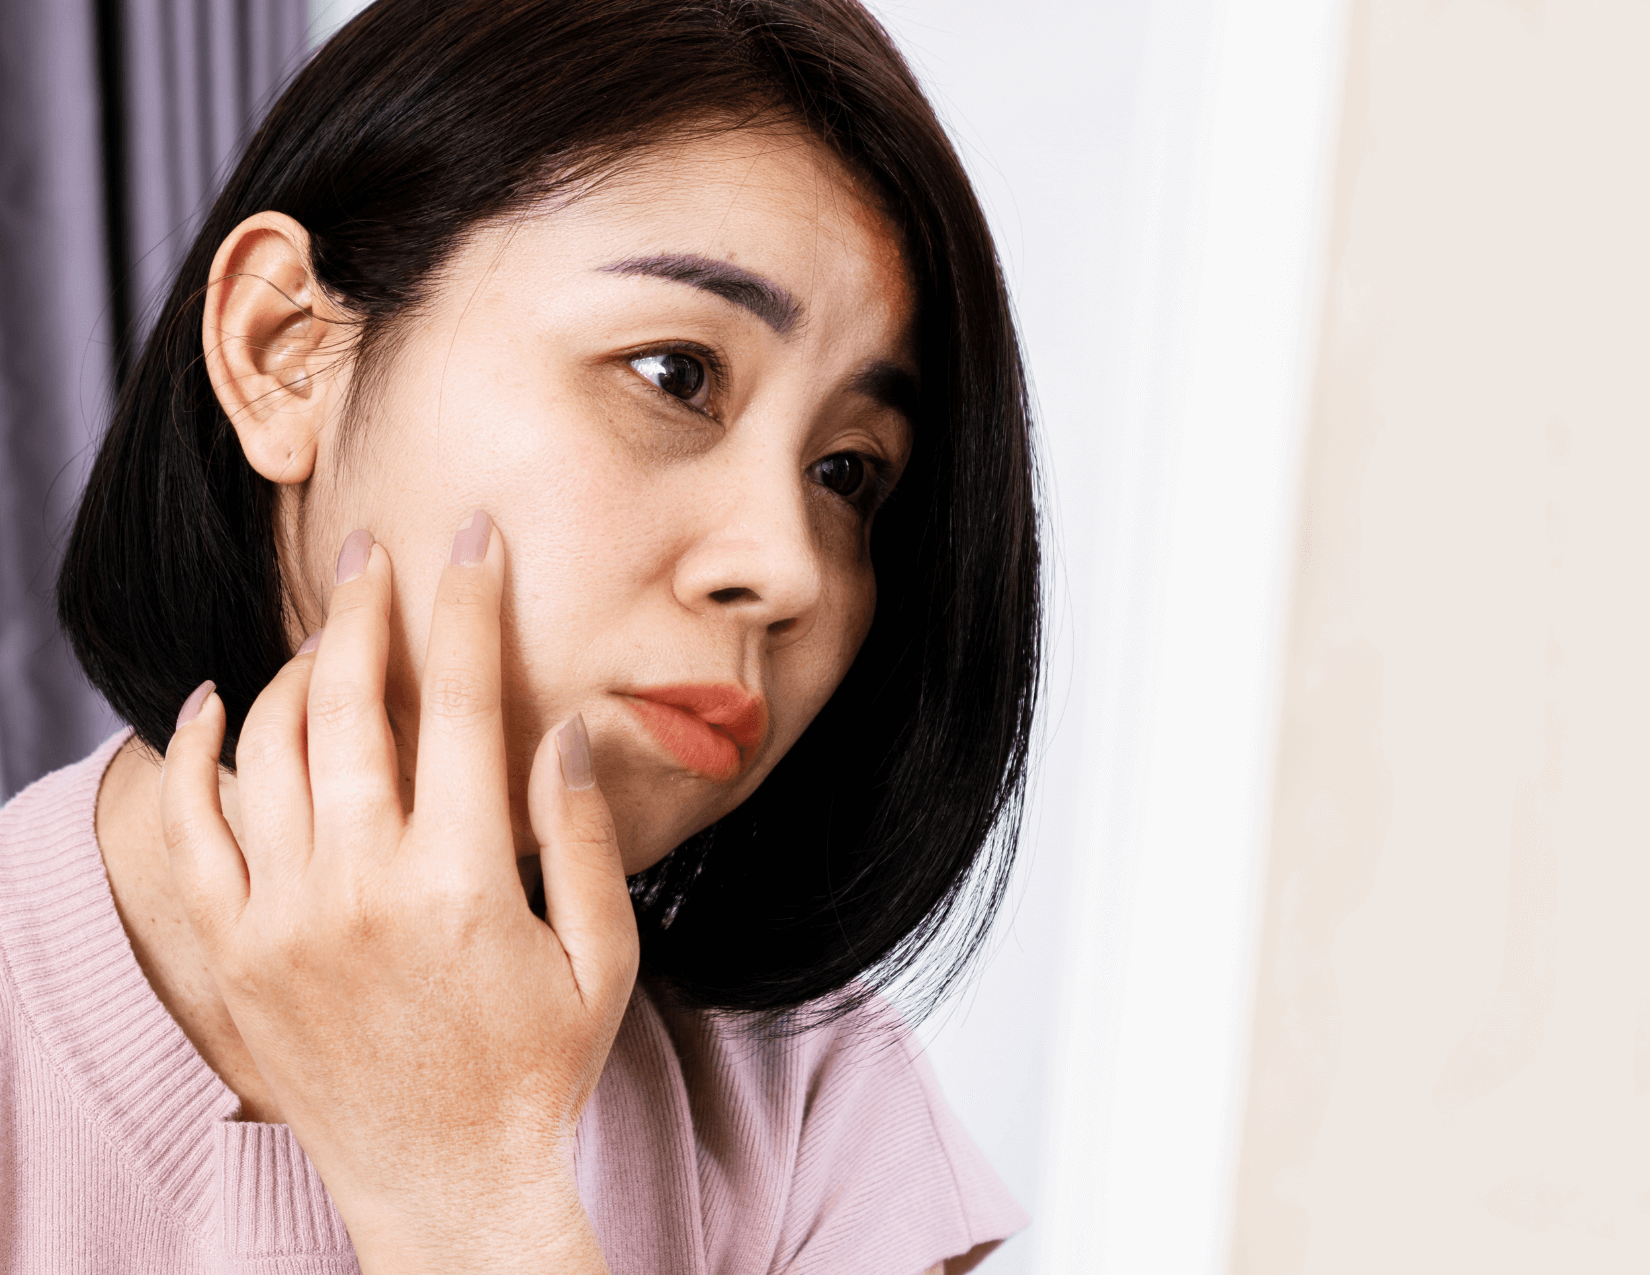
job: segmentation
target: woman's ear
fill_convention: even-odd
[[[220,245],[210,270],[203,317],[203,348],[210,381],[254,471],[274,483],[290,484],[306,481],[314,471],[320,437],[347,379],[335,373],[345,354],[342,316],[332,315],[311,271],[308,234],[301,224],[283,213],[261,212],[240,223]]]

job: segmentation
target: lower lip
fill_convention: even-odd
[[[715,781],[724,781],[736,777],[743,766],[740,750],[733,740],[695,715],[673,706],[627,696],[625,702],[654,738],[689,770]]]

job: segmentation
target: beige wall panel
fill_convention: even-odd
[[[1354,0],[1283,720],[1234,1244],[1234,1269],[1244,1275],[1642,1273],[1650,1267],[1650,5],[1637,0],[1573,4],[1476,0]]]

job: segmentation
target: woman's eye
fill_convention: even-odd
[[[659,389],[696,407],[703,404],[696,401],[707,388],[709,379],[705,366],[699,359],[681,352],[666,352],[639,356],[629,360],[630,366]]]
[[[813,466],[813,474],[816,481],[850,501],[858,499],[862,494],[866,484],[868,470],[864,459],[858,454],[845,452],[826,457]]]

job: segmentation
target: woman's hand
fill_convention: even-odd
[[[529,807],[543,866],[548,924],[530,913],[517,868],[509,808],[499,683],[503,541],[480,513],[459,534],[439,586],[423,674],[414,811],[403,812],[384,689],[390,630],[391,563],[362,531],[346,543],[319,648],[294,657],[256,701],[237,743],[238,840],[221,814],[217,760],[225,725],[223,705],[211,691],[171,740],[162,781],[163,824],[178,888],[234,1020],[277,1104],[332,1193],[366,1271],[606,1270],[573,1185],[571,1149],[576,1122],[605,1062],[637,972],[638,940],[610,816],[594,780],[581,718],[545,736],[531,771]]]

